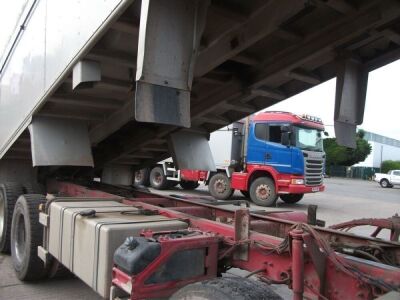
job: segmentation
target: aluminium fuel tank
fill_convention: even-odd
[[[143,230],[162,231],[186,229],[188,225],[182,221],[158,215],[143,215],[139,209],[114,201],[89,200],[85,201],[64,201],[52,202],[49,212],[50,220],[48,230],[48,238],[49,242],[48,251],[53,256],[72,272],[103,297],[108,297],[110,286],[114,252],[124,241],[128,236],[139,236]]]

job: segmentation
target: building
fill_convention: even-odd
[[[377,134],[371,132],[365,131],[364,139],[368,141],[372,148],[370,155],[364,161],[357,164],[354,166],[361,167],[367,167],[380,168],[382,161],[389,160],[400,160],[400,141],[392,138],[387,137]]]

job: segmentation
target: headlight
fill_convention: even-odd
[[[298,185],[303,185],[304,183],[304,179],[292,179],[291,182],[291,184]]]

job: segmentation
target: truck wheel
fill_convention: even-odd
[[[43,185],[36,183],[23,183],[23,189],[24,193],[22,194],[45,194],[46,192],[45,188]]]
[[[13,213],[15,204],[19,196],[23,193],[23,188],[21,184],[15,183],[6,183],[0,185],[0,253],[10,253],[10,240],[12,217]]]
[[[216,299],[221,300],[252,300],[256,299],[265,300],[281,300],[282,298],[273,291],[268,285],[252,280],[240,277],[225,277],[223,278],[217,278],[191,284],[188,285],[179,290],[170,297],[170,300],[212,300]]]
[[[250,199],[256,204],[262,206],[272,206],[276,203],[278,196],[276,193],[275,189],[275,185],[272,179],[268,177],[260,177],[255,180],[252,183],[250,187]]]
[[[150,175],[150,186],[158,190],[162,190],[167,188],[168,186],[168,181],[166,177],[162,168],[160,167],[155,167],[151,170]]]
[[[249,198],[250,198],[250,194],[249,191],[241,190],[240,191],[241,193],[244,197]]]
[[[380,182],[381,187],[384,188],[388,188],[389,186],[390,185],[388,180],[386,179],[382,179]]]
[[[299,202],[302,198],[303,198],[304,194],[284,194],[280,195],[281,201],[282,199],[285,203],[292,204]]]
[[[150,184],[150,169],[148,168],[144,168],[135,172],[134,181],[134,185],[137,186],[149,186]]]
[[[168,188],[172,188],[176,187],[179,183],[178,181],[170,180],[168,180]]]
[[[43,232],[43,228],[39,221],[39,205],[46,202],[45,196],[41,195],[32,194],[30,195],[23,195],[19,197],[15,205],[12,222],[11,233],[11,250],[13,265],[18,278],[24,281],[29,281],[41,279],[46,276],[47,271],[42,260],[37,256],[37,248],[42,245]]]
[[[232,196],[234,191],[231,187],[230,180],[226,174],[222,173],[218,173],[214,175],[210,178],[209,185],[209,191],[212,196],[217,199],[224,200],[228,199]]]
[[[199,185],[200,184],[196,181],[189,181],[181,180],[181,182],[179,183],[182,188],[182,189],[187,190],[192,190],[196,189]]]

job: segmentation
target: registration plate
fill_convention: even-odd
[[[313,187],[312,190],[312,192],[318,192],[320,190],[319,187]]]

